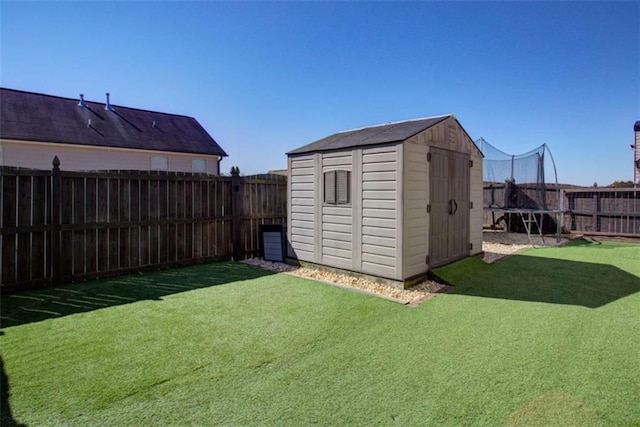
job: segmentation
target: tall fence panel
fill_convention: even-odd
[[[594,188],[592,189],[580,189],[564,190],[568,205],[568,213],[570,217],[570,231],[633,237],[640,237],[640,189],[626,188]]]
[[[92,278],[111,276],[174,265],[184,265],[209,260],[234,258],[241,259],[259,254],[259,224],[286,223],[286,177],[226,177],[180,173],[128,171],[86,172],[62,172],[55,161],[53,171],[24,170],[5,167],[0,167],[0,247],[2,251],[0,258],[1,290],[6,292]]]
[[[245,258],[259,255],[260,225],[267,224],[286,224],[287,220],[286,191],[286,180],[277,175],[273,176],[247,177],[241,182],[240,195],[241,212],[240,219],[240,234],[239,238],[240,248],[239,257]]]
[[[568,232],[612,235],[615,236],[640,237],[640,189],[628,188],[578,188],[571,186],[560,187],[558,192],[555,187],[548,186],[545,190],[546,209],[553,211],[562,211],[562,228]],[[504,203],[505,193],[505,185],[488,184],[484,188],[484,207],[490,207]],[[488,225],[497,224],[502,215],[508,217],[508,211],[500,213],[485,209],[483,224]],[[524,186],[518,193],[518,197],[526,197],[528,189]],[[517,231],[520,220],[516,220],[512,231]],[[550,220],[545,220],[545,224],[551,224],[555,219],[550,216]],[[535,209],[543,209],[538,206],[529,206]]]
[[[510,231],[519,232],[526,232],[522,219],[517,213],[509,212],[510,208],[530,209],[536,211],[549,211],[545,213],[536,213],[537,220],[541,222],[541,217],[544,217],[543,226],[545,233],[555,233],[561,217],[550,211],[559,211],[564,204],[559,200],[562,196],[556,186],[548,186],[541,188],[535,185],[520,185],[514,186],[508,191],[506,184],[494,183],[485,183],[483,190],[483,207],[486,208],[483,213],[483,225],[487,227],[496,226],[506,226]]]
[[[228,257],[230,243],[224,238],[231,226],[232,217],[229,194],[230,178],[201,176],[177,173],[143,173],[135,171],[111,173],[60,172],[61,198],[60,242],[63,249],[60,261],[60,282],[82,278],[104,276],[106,272],[117,274],[148,267],[185,263],[193,261]],[[203,238],[203,229],[208,235]]]
[[[46,283],[49,279],[52,268],[51,257],[52,234],[50,196],[51,198],[51,179],[52,175],[50,171],[26,171],[15,169],[3,169],[0,175],[0,188],[2,196],[0,198],[0,233],[2,256],[0,260],[0,273],[2,277],[2,283],[31,283],[37,286]]]

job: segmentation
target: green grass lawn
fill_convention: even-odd
[[[473,257],[436,271],[456,288],[414,308],[292,276],[266,273],[241,264],[220,263],[73,285],[2,297],[2,334],[0,338],[3,374],[2,425],[159,425],[577,425],[640,426],[640,244],[578,242],[563,248],[532,249],[490,266]]]

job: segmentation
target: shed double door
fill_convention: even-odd
[[[429,157],[430,196],[429,263],[430,268],[440,266],[468,256],[470,252],[469,248],[470,188],[469,182],[470,168],[469,164],[470,159],[468,154],[449,151],[431,147]]]

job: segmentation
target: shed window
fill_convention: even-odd
[[[350,171],[342,170],[324,172],[324,201],[328,204],[346,204],[350,203]]]

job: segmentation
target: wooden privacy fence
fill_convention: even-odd
[[[259,254],[259,226],[263,224],[286,223],[286,177],[270,175],[258,177],[227,177],[182,173],[133,171],[79,172],[61,171],[56,157],[52,171],[28,170],[0,166],[0,247],[2,252],[0,257],[1,291],[7,292],[90,278],[104,277],[174,265],[183,265],[217,259],[242,259]]]
[[[582,232],[592,234],[601,234],[632,237],[640,237],[640,189],[626,188],[587,188],[579,189],[564,190],[570,220],[569,231]]]
[[[492,208],[503,207],[518,207],[523,209],[557,211],[561,203],[558,199],[562,197],[554,185],[540,188],[534,184],[530,185],[519,185],[514,188],[509,196],[506,185],[501,183],[485,183],[483,189],[483,206]],[[510,232],[526,232],[522,219],[518,214],[506,211],[492,210],[485,209],[483,213],[483,226],[503,225],[503,220]],[[543,225],[544,233],[555,233],[557,229],[557,223],[560,219],[558,215],[546,213],[544,214],[535,214],[539,222],[544,215]]]
[[[567,232],[611,235],[615,236],[640,237],[640,189],[628,188],[577,188],[567,186],[556,191],[556,186],[548,186],[544,191],[544,196],[546,203],[546,209],[553,211],[562,211],[562,228]],[[484,191],[484,206],[491,206],[503,202],[505,195],[504,185],[485,184]],[[544,207],[533,204],[526,204],[526,198],[534,199],[536,195],[526,185],[519,188],[518,197],[523,197],[525,202],[523,206],[532,209],[541,209]],[[495,224],[498,214],[485,210],[483,223],[487,225]],[[545,220],[545,224],[550,224],[559,219],[549,215],[549,220]],[[511,231],[518,231],[519,219]],[[552,232],[554,228],[550,225],[546,232]]]

